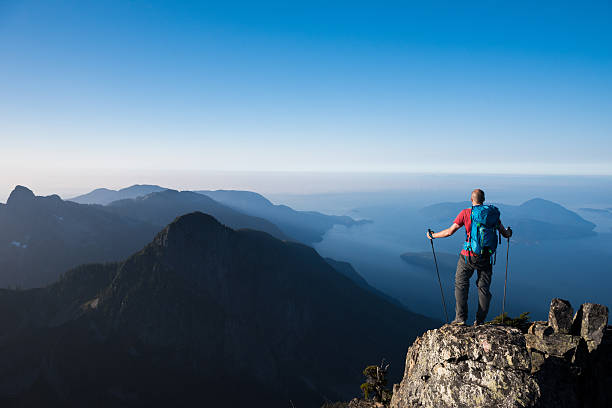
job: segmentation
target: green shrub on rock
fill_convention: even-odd
[[[364,369],[363,374],[367,380],[360,387],[366,400],[371,399],[376,402],[380,402],[386,406],[390,403],[392,392],[387,387],[387,373],[389,365],[383,360],[379,366],[375,365],[368,366]]]
[[[504,313],[496,317],[487,323],[488,324],[504,325],[517,328],[526,334],[531,323],[529,316],[529,312],[524,312],[515,318],[509,317],[507,313]]]

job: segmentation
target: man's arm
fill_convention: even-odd
[[[500,231],[501,235],[505,237],[505,238],[509,238],[511,237],[513,233],[511,228],[510,227],[506,228],[503,225],[500,219],[498,226],[498,230]]]
[[[446,229],[436,233],[434,232],[431,237],[428,231],[426,236],[430,239],[435,238],[441,238],[448,237],[454,234],[460,227],[457,223],[453,223],[450,227]]]

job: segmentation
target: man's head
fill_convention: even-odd
[[[485,199],[485,194],[483,190],[479,189],[476,189],[472,191],[471,196],[472,205],[481,205],[484,203]]]

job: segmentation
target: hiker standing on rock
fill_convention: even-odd
[[[472,207],[462,210],[449,228],[433,234],[427,233],[429,239],[449,237],[465,225],[466,239],[458,261],[455,278],[456,317],[451,324],[465,324],[468,312],[468,307],[467,303],[469,287],[469,280],[477,269],[478,307],[476,315],[475,325],[483,324],[488,312],[491,296],[490,289],[492,273],[492,258],[497,248],[498,232],[506,238],[511,238],[512,230],[504,227],[500,220],[500,211],[493,205],[484,205],[485,197],[484,191],[480,189],[474,189],[471,196]]]

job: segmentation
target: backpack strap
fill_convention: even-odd
[[[472,254],[473,252],[471,247],[471,243],[472,235],[471,237],[472,230],[474,226],[473,211],[474,206],[472,204],[470,211],[470,230],[468,235],[467,229],[466,227],[467,240],[468,246],[467,244],[467,249],[470,265],[472,262]]]

